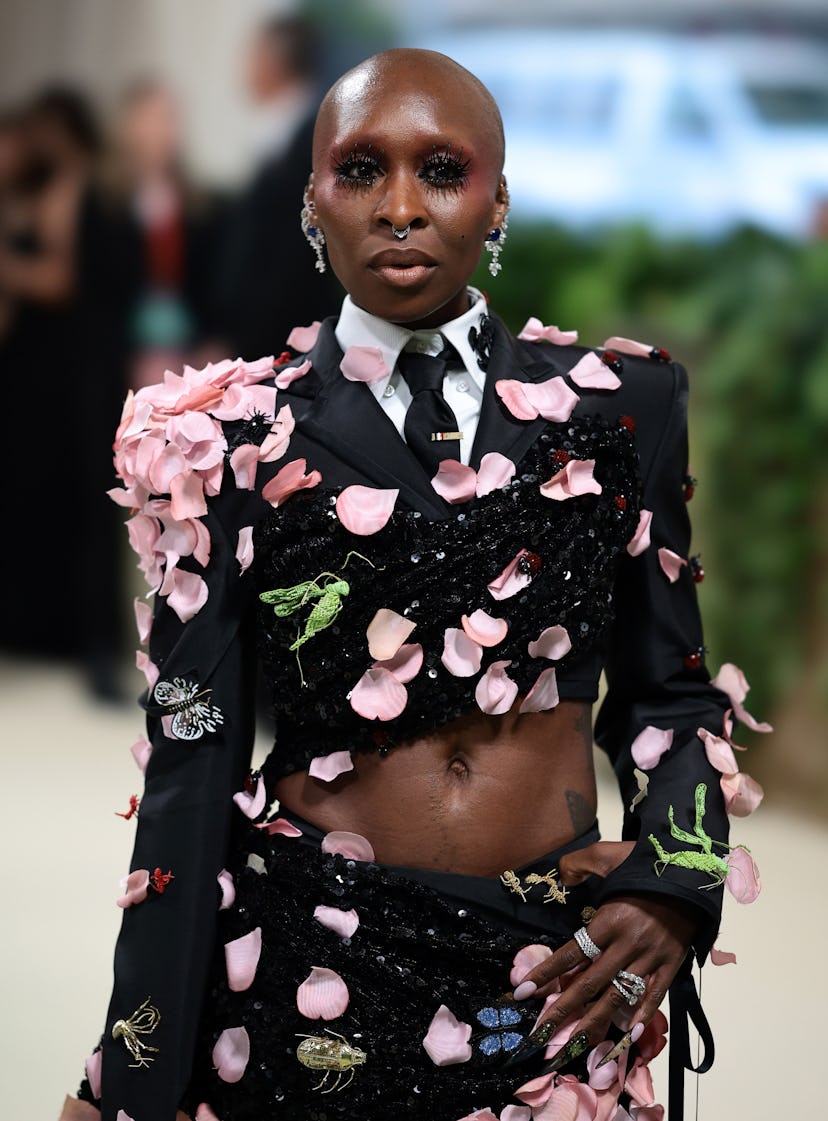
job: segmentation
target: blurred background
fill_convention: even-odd
[[[117,915],[110,901],[129,859],[129,824],[113,816],[139,784],[124,751],[142,730],[132,699],[143,687],[131,664],[131,600],[141,589],[116,508],[103,496],[112,479],[110,444],[124,394],[184,363],[281,352],[289,329],[335,310],[341,293],[316,273],[298,222],[315,106],[329,83],[354,62],[387,45],[421,45],[449,53],[488,84],[504,112],[512,215],[500,277],[478,277],[499,312],[516,331],[530,315],[579,331],[588,345],[618,333],[665,346],[691,370],[693,513],[710,667],[736,661],[752,684],[748,708],[776,726],[772,737],[741,733],[750,771],[769,791],[759,815],[734,831],[752,845],[766,877],[766,891],[749,914],[726,920],[726,934],[744,929],[742,974],[707,970],[727,1067],[702,1079],[702,1118],[775,1118],[792,1093],[804,1113],[818,1083],[787,1082],[784,1099],[759,1082],[752,1057],[768,1025],[730,1004],[735,993],[770,995],[776,1023],[783,1009],[799,1024],[807,963],[803,947],[801,984],[779,974],[779,946],[799,916],[818,922],[806,874],[828,853],[828,11],[822,0],[626,0],[447,0],[280,3],[244,0],[5,0],[0,11],[0,375],[6,392],[0,642],[5,890],[14,918],[4,931],[2,1080],[14,1121],[54,1117],[103,1018]]]

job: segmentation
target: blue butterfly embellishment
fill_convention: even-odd
[[[485,1035],[478,1044],[478,1048],[485,1056],[492,1056],[501,1051],[508,1053],[515,1050],[523,1040],[523,1034],[511,1029],[522,1021],[522,1014],[514,1008],[488,1006],[477,1012],[476,1018],[484,1028],[490,1029],[490,1034]]]

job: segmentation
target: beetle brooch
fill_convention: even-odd
[[[342,1036],[330,1030],[329,1036],[306,1036],[297,1048],[297,1058],[302,1065],[314,1070],[321,1070],[325,1072],[321,1080],[313,1089],[326,1093],[345,1089],[354,1078],[356,1066],[366,1064],[367,1054],[359,1048],[351,1044]],[[331,1085],[326,1085],[332,1074],[336,1074]],[[350,1073],[343,1083],[342,1074],[346,1071]]]

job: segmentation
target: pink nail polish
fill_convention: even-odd
[[[633,1043],[637,1042],[645,1030],[645,1025],[639,1021],[630,1031],[630,1038]]]
[[[524,981],[515,988],[513,996],[514,995],[515,1000],[522,1000],[528,998],[536,992],[537,986],[534,982],[528,981]]]

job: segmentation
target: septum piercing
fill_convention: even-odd
[[[394,226],[392,224],[392,232],[395,238],[401,241],[406,239],[410,231],[410,222],[403,230],[399,230]]]

